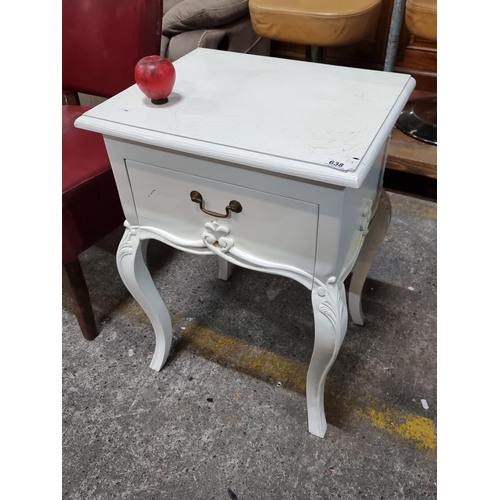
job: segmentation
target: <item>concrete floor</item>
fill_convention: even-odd
[[[159,374],[148,368],[155,347],[151,323],[120,281],[113,256],[123,230],[117,231],[80,257],[102,333],[94,342],[85,342],[63,293],[63,499],[145,499],[233,500],[284,499],[436,499],[436,204],[390,192],[394,217],[385,242],[371,270],[364,292],[365,325],[361,327],[349,322],[347,335],[326,383],[325,400],[328,428],[324,440],[307,433],[305,377],[313,345],[313,318],[309,291],[290,279],[237,269],[228,283],[218,280],[216,258],[191,256],[152,241],[148,256],[151,272],[172,316],[175,339],[167,364]]]

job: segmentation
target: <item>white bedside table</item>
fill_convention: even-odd
[[[144,262],[145,246],[151,237],[180,250],[201,255],[216,254],[219,258],[219,278],[228,279],[232,264],[295,279],[311,290],[315,325],[315,342],[307,378],[307,406],[310,433],[323,437],[326,431],[323,397],[325,378],[338,353],[347,329],[346,295],[343,281],[352,270],[350,309],[354,322],[363,323],[360,301],[363,284],[390,220],[390,205],[381,188],[388,141],[392,129],[416,82],[408,75],[356,69],[204,49],[198,49],[175,62],[177,80],[168,104],[154,106],[135,85],[87,112],[75,122],[75,126],[103,134],[126,217],[126,229],[117,253],[117,266],[124,283],[150,318],[156,335],[156,348],[150,368],[160,370],[168,356],[172,335],[170,317]]]

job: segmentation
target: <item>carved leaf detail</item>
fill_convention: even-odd
[[[218,241],[221,251],[224,253],[228,252],[234,244],[234,242],[232,238],[228,237],[220,237]]]
[[[327,317],[334,327],[336,327],[338,320],[337,316],[334,309],[330,303],[326,300],[320,304],[319,308],[320,312],[321,312]]]
[[[206,243],[211,245],[215,244],[217,240],[213,234],[206,231],[202,233],[202,238],[205,242]]]
[[[131,227],[127,220],[124,224],[126,229],[125,233],[121,241],[117,251],[117,258],[120,262],[124,257],[133,253],[133,245],[131,241],[132,237],[137,234],[136,228]]]
[[[213,245],[218,242],[221,251],[225,253],[229,251],[234,244],[234,242],[232,238],[228,236],[230,231],[227,227],[221,225],[216,221],[214,221],[205,223],[205,230],[202,234],[202,238],[207,245]]]
[[[345,307],[339,289],[337,282],[336,277],[332,277],[327,281],[327,285],[317,286],[316,293],[323,299],[319,306],[319,311],[326,316],[331,323],[335,330],[338,327]]]

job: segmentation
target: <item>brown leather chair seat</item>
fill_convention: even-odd
[[[437,0],[407,0],[406,5],[405,18],[405,22],[408,29],[412,34],[420,38],[432,41],[437,41]]]
[[[305,1],[293,0],[249,0],[249,8],[254,30],[261,36],[275,40],[312,46],[339,46],[352,44],[362,41],[375,31],[380,12],[381,0],[309,0]]]

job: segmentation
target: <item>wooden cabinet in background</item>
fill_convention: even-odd
[[[326,52],[326,63],[347,66],[379,70],[383,69],[393,7],[393,0],[383,0],[380,17],[376,32],[371,39],[358,44],[342,47],[327,47]],[[399,40],[397,56],[394,71],[411,74],[416,80],[416,90],[436,93],[437,67],[437,43],[419,39],[410,34],[406,28],[403,19]],[[290,59],[305,59],[305,46],[289,43],[271,41],[271,56]]]

